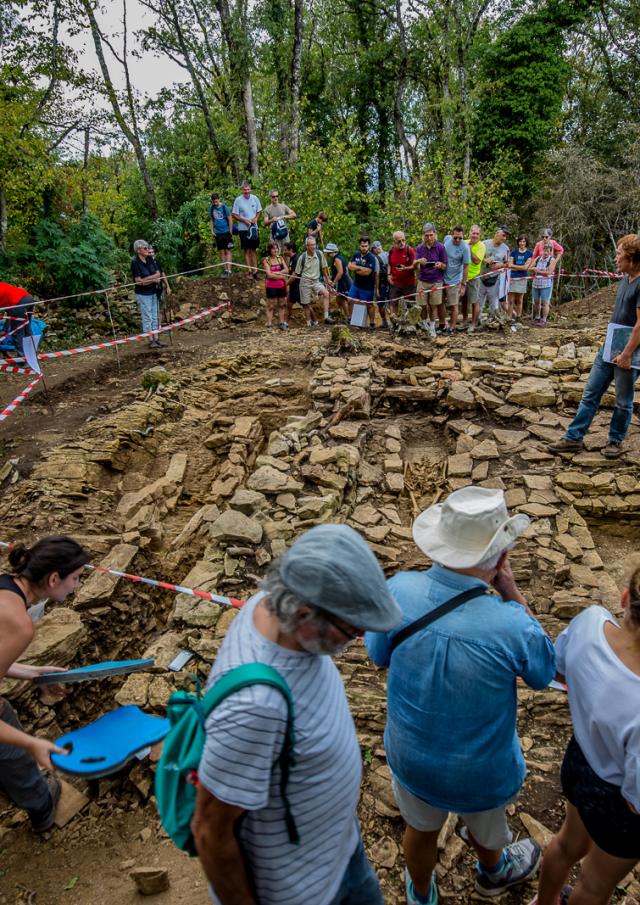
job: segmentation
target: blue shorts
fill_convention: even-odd
[[[372,289],[368,290],[359,288],[353,283],[348,294],[349,298],[365,303],[373,302],[374,296],[374,290]]]
[[[546,303],[550,301],[552,292],[552,287],[548,287],[540,288],[534,286],[532,292],[533,302],[539,302]]]

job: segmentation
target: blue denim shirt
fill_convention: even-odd
[[[403,787],[436,808],[465,813],[489,810],[503,805],[517,793],[527,772],[516,730],[517,702],[516,681],[519,676],[532,688],[543,689],[555,675],[554,646],[537,621],[515,602],[504,602],[498,596],[481,595],[490,586],[478,579],[435,565],[426,572],[400,572],[389,580],[389,587],[404,613],[403,625],[389,633],[367,633],[364,640],[374,664],[388,668],[388,713],[384,739],[389,767]],[[390,639],[404,626],[471,587],[478,587],[481,594],[401,643],[390,658]]]

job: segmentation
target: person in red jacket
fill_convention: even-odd
[[[35,300],[25,289],[8,283],[0,282],[0,321],[3,317],[18,318],[18,320],[11,319],[7,321],[5,332],[9,334],[12,330],[13,343],[20,356],[24,356],[24,338],[31,335],[31,318],[35,304]],[[25,323],[21,324],[19,318],[24,318]]]
[[[399,230],[393,233],[393,246],[388,255],[388,269],[390,289],[389,294],[389,300],[391,309],[394,314],[398,314],[398,300],[408,298],[415,302],[416,280],[414,265],[415,259],[415,251],[406,241],[404,232]]]

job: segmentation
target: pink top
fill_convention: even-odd
[[[539,240],[536,244],[533,251],[533,258],[543,255],[544,251],[544,244],[543,240]],[[553,239],[551,241],[555,255],[558,256],[562,255],[564,252],[564,247]]]
[[[267,277],[264,285],[268,288],[279,288],[277,289],[285,288],[287,282],[282,278]],[[264,259],[263,264],[266,269],[267,265],[272,273],[278,271],[284,271],[285,267],[284,262],[278,257],[276,264],[270,263],[268,258]]]

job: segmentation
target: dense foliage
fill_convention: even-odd
[[[62,294],[106,284],[124,272],[133,240],[142,236],[155,243],[167,271],[196,268],[212,259],[207,219],[209,192],[218,190],[230,206],[242,179],[249,176],[264,205],[273,186],[299,216],[294,235],[302,239],[304,224],[322,208],[330,214],[326,237],[350,251],[361,229],[387,243],[393,229],[401,226],[414,241],[425,219],[434,220],[442,233],[458,221],[466,227],[477,220],[488,234],[498,220],[531,231],[550,224],[571,251],[566,261],[579,267],[611,264],[616,235],[638,228],[637,123],[640,107],[636,85],[640,62],[638,7],[615,0],[410,0],[367,0],[258,0],[122,0],[103,9],[96,0],[36,0],[27,7],[18,2],[5,4],[0,13],[0,277],[22,281],[41,294]],[[169,59],[183,69],[186,81],[144,98],[135,85],[135,58],[141,54],[159,68]],[[67,44],[70,33],[85,33],[99,60],[96,72],[87,72]],[[129,26],[127,2],[144,5],[146,28],[135,34]]]

